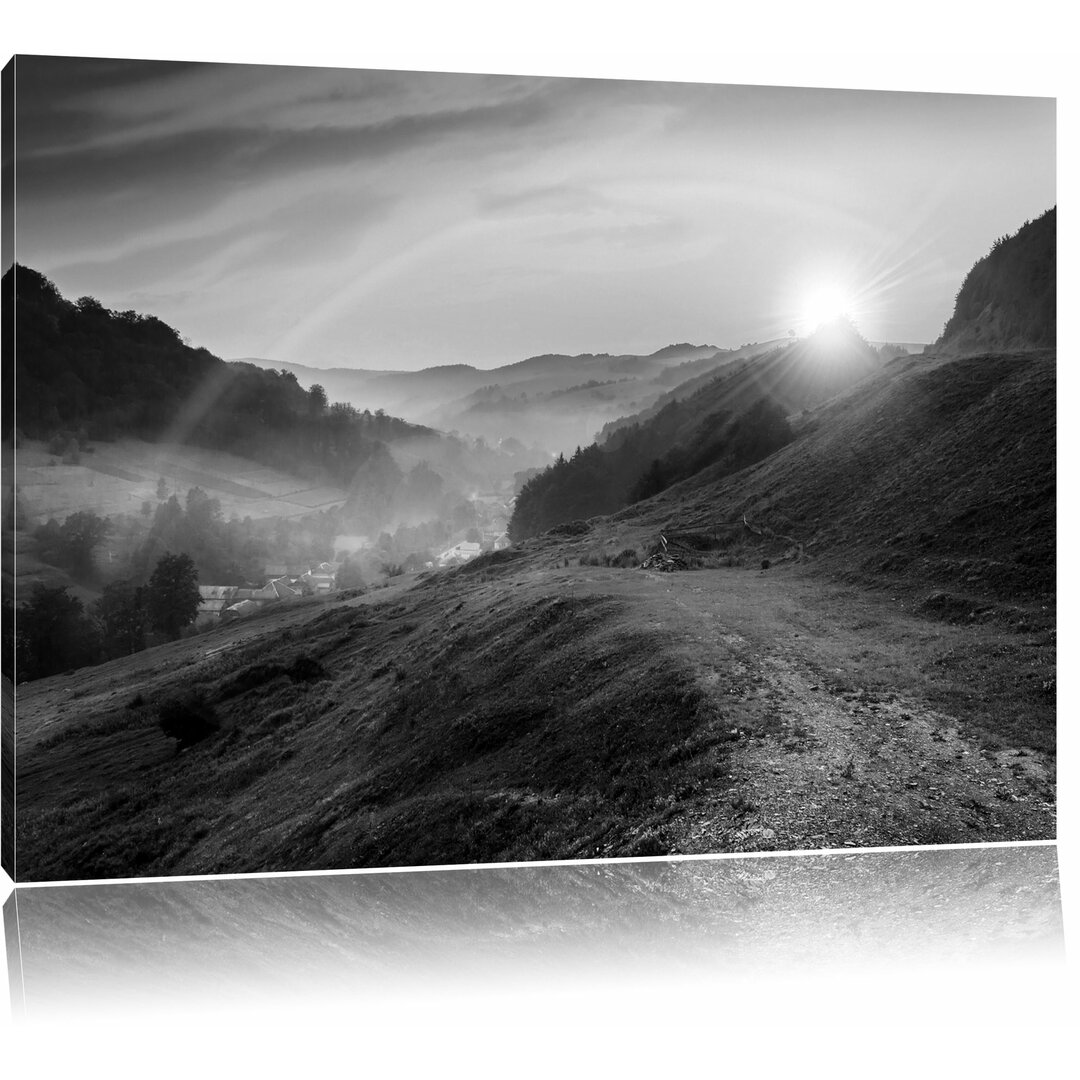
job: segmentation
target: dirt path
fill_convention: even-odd
[[[958,718],[929,703],[932,687],[920,685],[928,661],[973,629],[932,622],[906,611],[896,599],[843,590],[785,572],[616,573],[568,571],[559,581],[570,594],[601,593],[626,598],[643,624],[664,632],[716,696],[726,734],[732,735],[730,787],[705,798],[676,828],[677,849],[686,853],[1054,838],[1054,760],[1030,747],[984,750]]]

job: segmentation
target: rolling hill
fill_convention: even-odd
[[[708,468],[652,500],[621,512],[618,519],[647,521],[658,527],[709,531],[746,518],[790,539],[781,543],[818,564],[871,580],[879,575],[979,594],[1037,596],[1052,603],[1055,575],[1055,360],[1051,352],[898,358],[878,375],[805,417],[802,436],[773,455],[733,476],[721,477]]]
[[[313,601],[102,666],[37,681],[20,693],[19,878],[43,879],[1046,839],[1055,836],[1055,356],[1037,347],[1048,328],[1023,331],[1018,319],[1009,332],[1016,348],[882,359],[849,339],[835,350],[797,343],[720,378],[715,397],[689,407],[707,418],[723,401],[748,405],[766,392],[796,416],[786,444],[736,473],[717,461],[615,515],[591,517],[455,569],[402,580],[394,589]],[[157,721],[179,709],[216,718],[216,732],[178,752]]]
[[[716,370],[743,351],[722,350],[715,346],[680,343],[667,346],[649,355],[611,354],[543,354],[488,370],[464,365],[435,366],[417,371],[380,371],[338,368],[324,369],[255,358],[244,360],[267,369],[284,369],[294,374],[303,386],[322,385],[333,399],[348,401],[362,409],[382,409],[443,431],[459,431],[495,444],[510,437],[554,454],[591,442],[599,428],[629,410],[636,411],[650,404],[675,382],[706,370]]]
[[[358,466],[394,439],[436,436],[434,431],[392,417],[330,407],[328,401],[309,394],[289,373],[262,369],[250,364],[228,364],[207,350],[186,345],[176,330],[151,315],[106,310],[94,297],[66,300],[49,280],[31,268],[15,264],[4,276],[4,290],[12,296],[19,352],[15,364],[15,409],[5,409],[5,440],[17,431],[20,438],[82,442],[131,438],[189,444],[236,454],[272,467],[319,474],[319,479],[347,484]]]
[[[186,343],[177,331],[151,315],[107,310],[91,296],[69,301],[38,271],[16,264],[4,276],[4,290],[13,300],[4,310],[17,332],[14,405],[5,409],[4,529],[29,528],[77,511],[138,516],[163,479],[179,497],[196,485],[224,500],[225,514],[258,519],[299,517],[336,508],[342,532],[364,536],[446,519],[481,492],[511,491],[514,473],[548,460],[518,443],[502,448],[483,446],[377,410],[358,409],[301,386],[291,372],[226,361]],[[31,566],[25,540],[4,542]],[[284,500],[257,480],[265,472],[265,482],[296,495]]]
[[[664,407],[608,426],[598,442],[565,461],[561,458],[522,487],[509,528],[512,538],[523,539],[580,516],[615,512],[627,504],[649,496],[709,466],[730,474],[768,455],[794,437],[789,419],[881,369],[881,355],[846,321],[819,328],[811,337],[728,363],[706,380],[692,379],[698,388],[684,396],[671,392]]]

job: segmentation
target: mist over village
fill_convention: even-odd
[[[1056,831],[1056,214],[1052,99],[18,56],[4,73],[16,96],[17,248],[4,274],[3,556],[3,677],[15,700],[18,821],[5,814],[4,867],[15,880],[60,880],[1051,839]]]

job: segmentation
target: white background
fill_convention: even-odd
[[[857,976],[831,971],[722,986],[712,979],[594,975],[574,985],[551,975],[528,987],[478,987],[451,995],[438,986],[417,986],[412,994],[364,1004],[312,1001],[310,1009],[282,1011],[252,1001],[250,1008],[160,1017],[151,1022],[136,1013],[53,1027],[10,1028],[0,999],[0,1037],[7,1062],[31,1075],[214,1076],[230,1073],[319,1077],[333,1070],[370,1075],[633,1075],[878,1076],[1065,1076],[1080,1056],[1065,1024],[1080,1013],[1071,973],[1002,969],[959,974],[880,970]],[[1076,333],[1068,298],[1076,296],[1076,134],[1080,129],[1075,25],[1063,3],[907,2],[900,4],[770,2],[727,6],[719,3],[423,3],[242,5],[221,3],[23,3],[0,24],[0,55],[16,52],[324,65],[1039,95],[1058,97],[1060,244],[1059,484],[1061,694],[1061,865],[1067,941],[1076,915],[1076,738],[1070,729],[1076,702],[1076,635],[1073,513],[1076,443],[1068,420],[1076,395]]]

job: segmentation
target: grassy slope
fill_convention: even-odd
[[[1025,225],[1011,236],[1000,239],[991,251],[973,266],[957,295],[955,309],[935,347],[940,352],[963,353],[1055,347],[1056,341],[1056,207]]]
[[[71,739],[60,733],[25,751],[26,764],[20,859],[38,877],[340,866],[563,857],[595,853],[601,841],[616,854],[658,854],[648,837],[680,793],[715,776],[712,757],[696,768],[692,761],[718,741],[708,698],[655,636],[626,619],[616,599],[571,600],[532,589],[524,601],[507,603],[506,584],[460,573],[413,592],[395,606],[329,611],[303,630],[302,643],[282,634],[276,649],[258,645],[194,661],[178,676],[147,680],[143,700],[115,696]],[[202,690],[225,722],[219,735],[175,756],[155,726],[156,707],[183,688]],[[321,664],[325,677],[296,680],[286,673],[299,653]]]
[[[690,438],[698,428],[720,412],[739,414],[763,397],[770,397],[790,414],[813,407],[880,369],[880,360],[875,352],[854,331],[821,331],[807,339],[779,346],[766,352],[753,352],[745,359],[728,358],[719,372],[691,379],[668,393],[653,406],[633,417],[627,417],[606,426],[602,433],[604,440],[621,428],[637,423],[646,426],[664,405],[677,400],[683,404],[682,427],[675,440],[680,443]]]
[[[885,687],[871,649],[845,668],[855,689],[914,693],[1000,745],[1053,747],[1053,678],[1053,358],[904,358],[812,416],[799,441],[759,465],[716,483],[703,475],[576,538],[531,541],[525,551],[436,576],[386,605],[311,607],[294,626],[211,653],[212,643],[182,643],[177,652],[116,662],[85,676],[87,685],[69,696],[64,722],[34,730],[35,695],[55,701],[65,690],[64,677],[28,689],[20,732],[20,873],[36,879],[665,853],[672,827],[703,799],[715,800],[732,784],[730,762],[747,738],[806,754],[790,737],[800,706],[781,716],[765,696],[743,701],[738,667],[757,664],[756,651],[712,652],[714,671],[702,668],[700,651],[672,638],[669,609],[636,605],[616,587],[581,594],[564,566],[601,544],[616,552],[673,525],[707,531],[744,513],[800,541],[812,557],[789,572],[824,570],[906,591],[903,631],[873,611],[851,632],[899,650]],[[206,695],[223,723],[219,734],[177,755],[155,725],[160,702],[194,687]],[[832,627],[852,608],[841,598],[804,615],[824,672],[846,661],[827,657]],[[785,546],[752,538],[743,562]],[[294,662],[302,654],[320,667],[297,678]],[[961,620],[942,635],[926,619]],[[680,604],[696,603],[688,574]]]
[[[654,499],[624,511],[618,517],[660,527],[706,529],[746,516],[800,542],[807,554],[829,569],[869,580],[938,586],[950,591],[985,597],[1053,600],[1055,564],[1055,356],[1050,353],[987,356],[901,358],[889,364],[878,378],[867,380],[809,417],[797,441],[740,474],[716,481],[708,469]]]

